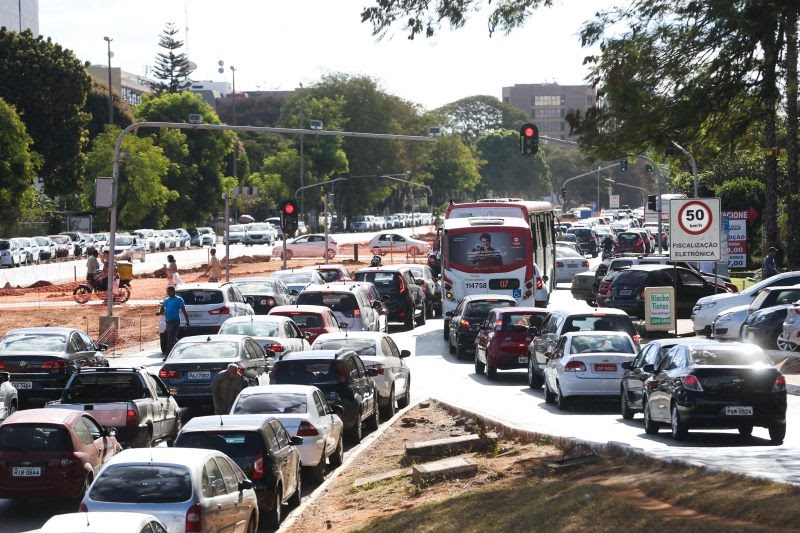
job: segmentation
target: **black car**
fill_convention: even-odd
[[[0,370],[10,373],[12,383],[17,390],[21,408],[44,404],[48,401],[59,399],[70,377],[81,367],[108,367],[109,363],[102,352],[107,349],[107,345],[93,342],[85,332],[74,328],[54,327],[36,327],[9,330],[0,340]]]
[[[441,316],[442,307],[441,292],[437,290],[437,281],[432,269],[428,266],[420,264],[403,265],[409,268],[414,276],[415,280],[424,282],[420,286],[423,291],[425,299],[425,306],[426,318],[433,318],[437,314]]]
[[[174,447],[213,449],[224,453],[234,461],[252,482],[261,512],[267,515],[270,526],[278,528],[282,518],[282,507],[286,502],[296,507],[301,501],[301,464],[299,452],[295,447],[303,444],[303,438],[290,435],[279,420],[268,415],[246,415],[198,416],[185,424],[175,442]]]
[[[644,395],[644,383],[653,374],[644,370],[645,365],[651,365],[656,369],[670,349],[679,344],[698,344],[698,338],[666,338],[652,340],[643,346],[633,361],[622,363],[623,373],[621,380],[620,408],[621,416],[627,420],[632,419],[637,412],[642,412],[642,402]]]
[[[378,376],[378,370],[374,368],[366,368],[362,360],[354,351],[346,349],[337,350],[321,350],[293,352],[276,361],[270,373],[270,384],[287,384],[314,385],[322,391],[330,403],[341,405],[343,409],[342,419],[345,430],[353,443],[359,443],[363,437],[362,425],[365,421],[371,430],[376,430],[380,422],[377,387],[371,377]]]
[[[580,226],[578,227],[572,227],[566,231],[567,233],[574,234],[580,249],[585,254],[591,254],[593,258],[598,256],[600,245],[600,239],[592,228]]]
[[[364,281],[373,283],[380,293],[388,310],[388,322],[402,322],[408,331],[414,329],[415,324],[422,325],[426,323],[425,306],[425,296],[419,284],[425,283],[421,280],[416,280],[410,268],[403,266],[396,267],[376,267],[359,269],[354,274],[356,281]]]
[[[444,336],[448,344],[449,353],[456,355],[459,359],[470,354],[474,354],[475,342],[481,326],[493,308],[508,307],[515,307],[517,303],[514,297],[489,294],[465,295],[453,311],[447,312],[444,322]]]
[[[255,314],[261,314],[266,315],[274,307],[280,305],[288,305],[292,303],[292,298],[287,287],[282,281],[272,278],[237,278],[231,282],[251,304]]]
[[[767,427],[771,441],[777,444],[783,441],[786,429],[787,394],[785,377],[772,364],[769,358],[756,346],[740,343],[702,343],[675,345],[666,355],[657,368],[649,364],[642,369],[654,375],[645,382],[644,413],[644,427],[647,434],[656,434],[661,425],[669,425],[674,439],[683,441],[687,436],[688,430],[694,428],[736,428],[744,436],[751,436],[754,426]]]
[[[794,304],[800,299],[800,287],[794,286],[777,286],[764,288],[754,299],[749,308],[749,314],[742,326],[740,332],[740,340],[756,344],[765,349],[783,349],[777,344],[777,339],[781,332],[789,310],[794,308]]]
[[[694,272],[684,268],[665,265],[635,265],[619,273],[614,279],[610,286],[608,297],[604,301],[602,295],[598,292],[598,305],[621,309],[633,316],[644,319],[644,288],[652,287],[675,286],[675,273],[677,278],[675,310],[678,318],[689,318],[698,299],[723,292],[731,292],[722,282],[715,285]]]
[[[181,407],[190,409],[193,415],[200,413],[213,413],[213,398],[211,386],[217,374],[228,367],[229,363],[237,363],[248,385],[258,385],[260,377],[266,375],[269,362],[268,355],[274,356],[274,352],[267,353],[252,337],[241,335],[221,335],[201,335],[185,337],[178,341],[164,361],[158,375]]]

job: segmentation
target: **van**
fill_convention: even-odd
[[[347,329],[353,331],[381,331],[381,323],[378,310],[372,307],[367,289],[360,285],[344,283],[337,283],[315,286],[306,288],[298,295],[295,304],[300,305],[319,305],[329,307],[333,312],[341,328],[347,323]]]

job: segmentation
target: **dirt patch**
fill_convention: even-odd
[[[470,434],[484,429],[472,419],[455,416],[437,402],[426,402],[408,412],[403,419],[415,422],[410,424],[399,421],[390,427],[312,502],[286,530],[292,533],[328,531],[529,531],[533,530],[596,531],[644,530],[665,531],[731,531],[766,531],[796,529],[793,507],[800,501],[800,493],[793,487],[724,474],[711,475],[695,469],[658,463],[636,457],[574,457],[546,441],[527,443],[501,436],[490,452],[470,456],[480,467],[475,477],[415,485],[409,475],[400,475],[409,465],[404,453],[406,443]],[[396,476],[364,484],[364,480],[397,470]],[[570,454],[582,456],[591,451],[576,447]],[[566,458],[567,467],[555,468],[551,465]]]

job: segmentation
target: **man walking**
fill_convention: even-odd
[[[164,333],[166,336],[166,341],[164,355],[168,354],[177,341],[177,335],[180,324],[180,311],[184,315],[186,327],[190,327],[189,317],[186,310],[184,301],[181,297],[176,295],[174,286],[168,286],[166,289],[167,296],[162,302],[157,315],[165,314],[165,318],[166,328]]]
[[[775,255],[778,250],[774,247],[770,247],[767,256],[765,257],[762,269],[762,279],[766,279],[779,273],[776,263]]]
[[[240,372],[240,367],[234,363],[230,363],[226,369],[219,372],[216,376],[212,384],[213,401],[215,414],[228,414],[237,396],[247,385],[244,377]]]

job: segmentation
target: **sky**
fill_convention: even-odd
[[[483,94],[501,97],[503,85],[555,82],[562,85],[584,84],[587,71],[582,59],[594,50],[581,49],[578,34],[581,24],[592,19],[597,10],[613,5],[612,0],[554,0],[554,7],[537,10],[525,25],[508,35],[497,33],[489,38],[486,12],[471,14],[465,27],[454,31],[445,26],[434,38],[418,37],[411,42],[401,27],[395,27],[381,40],[372,35],[372,25],[359,21],[362,8],[375,5],[375,0],[188,0],[39,0],[39,33],[72,50],[81,61],[105,65],[108,61],[106,36],[111,38],[112,66],[146,76],[160,50],[158,40],[168,22],[175,22],[189,58],[197,67],[191,79],[233,82],[230,66],[235,66],[236,92],[251,90],[288,90],[317,83],[324,75],[339,72],[375,78],[382,89],[429,110],[464,97]],[[224,61],[224,73],[219,73],[218,61]]]

